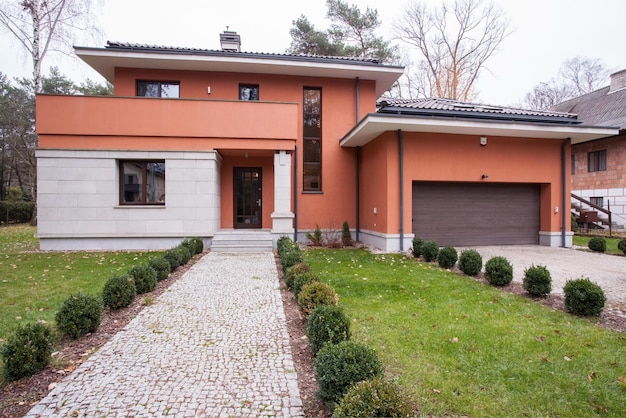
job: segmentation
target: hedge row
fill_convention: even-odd
[[[26,223],[31,221],[35,206],[34,202],[18,201],[0,201],[0,222],[5,223]]]

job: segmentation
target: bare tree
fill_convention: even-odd
[[[428,96],[454,99],[466,101],[472,99],[475,94],[473,87],[487,61],[498,49],[502,42],[509,34],[509,21],[500,9],[491,3],[486,3],[482,0],[455,0],[453,4],[444,0],[438,10],[430,10],[424,0],[415,0],[408,5],[401,18],[395,25],[396,34],[399,39],[416,48],[419,53],[417,68],[421,78],[412,77],[414,85],[421,85],[416,91],[423,91]]]
[[[89,33],[93,34],[99,32],[92,22],[96,21],[94,7],[101,0],[0,0],[0,28],[11,34],[28,53],[32,59],[34,88],[37,93],[41,91],[42,63],[49,52],[54,51],[68,53],[71,49],[74,38],[78,33],[84,34]]]

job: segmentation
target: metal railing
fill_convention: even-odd
[[[576,200],[594,209],[599,212],[606,214],[608,219],[609,237],[613,236],[612,235],[612,214],[610,210],[610,202],[607,202],[608,208],[606,209],[591,202],[571,192],[571,197]],[[578,210],[579,214],[579,220],[583,211],[582,208]],[[599,219],[594,222],[589,222],[592,223],[601,222],[601,220]]]

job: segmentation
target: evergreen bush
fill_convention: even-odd
[[[293,285],[293,291],[296,298],[297,299],[302,289],[305,285],[310,284],[314,282],[319,282],[320,280],[318,276],[312,272],[307,272],[296,275],[294,278]]]
[[[198,237],[191,239],[193,246],[193,250],[192,254],[194,255],[203,253],[204,247],[204,243],[202,239]]]
[[[96,331],[101,321],[103,307],[101,299],[93,296],[80,293],[68,296],[57,312],[55,318],[57,328],[62,334],[74,339],[76,339],[88,333],[91,333]]]
[[[605,252],[606,250],[606,241],[604,238],[600,237],[593,237],[589,240],[588,244],[588,248],[595,252]]]
[[[316,226],[313,232],[313,233],[308,232],[306,233],[306,237],[311,243],[311,245],[316,246],[322,246],[323,244],[323,235],[321,230],[317,224],[316,225]]]
[[[280,257],[289,250],[297,246],[298,245],[288,237],[286,236],[281,236],[277,241],[277,251]]]
[[[303,273],[307,272],[311,272],[311,267],[305,262],[300,262],[288,268],[285,274],[285,284],[289,289],[293,289],[293,282],[296,276]]]
[[[433,241],[425,241],[422,245],[421,249],[423,258],[427,262],[431,262],[437,259],[439,252],[439,246]]]
[[[128,276],[134,280],[137,294],[142,294],[150,292],[155,288],[157,281],[157,273],[154,268],[147,263],[143,263],[134,266],[130,268],[128,272]]]
[[[132,303],[136,295],[136,289],[134,279],[127,276],[112,276],[104,285],[102,297],[104,305],[109,308],[115,310],[128,306]]]
[[[525,270],[523,281],[523,288],[530,294],[534,296],[544,296],[550,293],[552,289],[551,282],[552,282],[550,273],[545,266],[535,266],[533,265]]]
[[[302,250],[296,245],[290,249],[286,250],[280,258],[281,265],[284,273],[286,272],[288,268],[303,261],[303,255]]]
[[[4,369],[3,373],[5,378],[10,381],[18,380],[23,377],[31,376],[44,369],[49,363],[54,346],[55,339],[54,334],[50,326],[38,323],[29,323],[25,325],[19,325],[15,331],[9,335],[6,341],[1,347],[0,352],[3,361]]]
[[[421,238],[415,237],[412,241],[412,249],[411,247],[412,254],[414,258],[418,258],[421,257],[422,253],[422,246],[424,242]]]
[[[163,256],[157,256],[150,259],[148,263],[155,271],[157,275],[157,281],[163,280],[167,278],[171,270],[169,263]]]
[[[453,267],[456,263],[458,259],[458,255],[456,249],[452,247],[446,247],[442,249],[438,253],[437,259],[439,266],[445,269],[449,269]]]
[[[192,255],[188,247],[184,246],[180,245],[182,246],[178,246],[175,250],[179,253],[180,257],[180,265],[184,265],[188,263],[191,258]]]
[[[565,306],[568,311],[576,315],[589,316],[598,316],[602,311],[606,301],[606,297],[604,292],[600,286],[585,278],[573,280],[568,280],[563,288],[565,296]]]
[[[342,229],[342,243],[344,247],[349,247],[353,245],[354,245],[354,241],[353,241],[348,221],[347,220],[343,222]]]
[[[466,249],[461,252],[459,259],[459,269],[465,274],[469,276],[475,276],[479,274],[482,268],[483,264],[482,256],[475,250],[471,249]]]
[[[169,262],[172,271],[176,270],[181,264],[182,266],[182,261],[181,254],[174,248],[173,248],[165,251],[164,251],[162,256]]]
[[[624,253],[625,256],[626,254],[626,238],[620,240],[617,245],[617,248]]]
[[[377,376],[354,384],[341,399],[333,411],[333,418],[373,418],[384,417],[395,418],[414,417],[413,407],[410,400],[397,384],[381,376]]]
[[[308,316],[313,309],[319,305],[337,305],[338,301],[338,296],[334,289],[326,283],[318,282],[312,282],[314,283],[307,284],[303,286],[297,298],[298,304],[304,315]]]
[[[505,257],[496,256],[487,261],[485,268],[485,277],[489,282],[491,284],[495,286],[504,286],[509,284],[513,278],[513,268],[509,261]]]
[[[350,339],[350,320],[339,306],[331,305],[319,305],[312,310],[307,319],[306,332],[313,353],[317,353],[326,343],[335,344]]]
[[[367,346],[351,341],[343,341],[337,344],[328,344],[322,347],[315,358],[314,365],[316,378],[319,388],[317,393],[318,397],[332,406],[341,399],[351,386],[358,382],[383,374],[383,367],[375,352]]]

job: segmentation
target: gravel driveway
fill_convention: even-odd
[[[474,248],[482,255],[484,264],[493,256],[502,256],[507,258],[513,265],[514,280],[521,282],[524,275],[524,270],[532,265],[544,265],[551,272],[553,292],[563,294],[563,287],[567,280],[584,277],[588,278],[602,287],[609,301],[622,305],[626,305],[626,257],[596,253],[579,249],[528,245],[519,246],[487,246]]]

